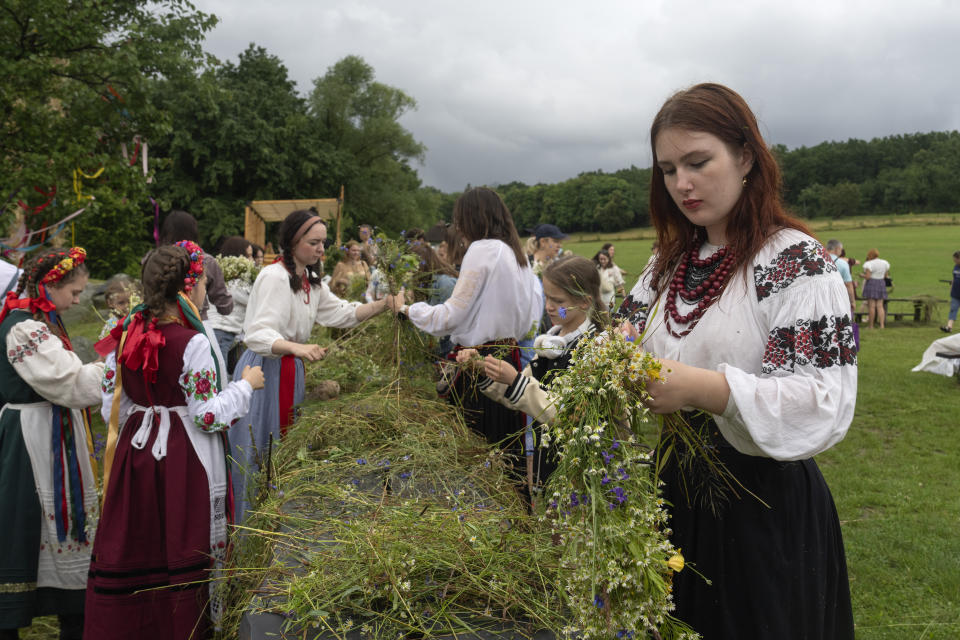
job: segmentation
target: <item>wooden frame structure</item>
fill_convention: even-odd
[[[338,247],[341,242],[341,228],[342,210],[344,199],[344,187],[341,185],[339,198],[250,201],[245,208],[245,228],[244,237],[252,243],[266,247],[266,223],[280,221],[286,218],[291,212],[302,209],[314,209],[323,220],[335,223],[335,242]]]

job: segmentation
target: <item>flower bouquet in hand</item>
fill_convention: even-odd
[[[549,522],[564,544],[561,562],[562,587],[574,619],[565,632],[585,638],[697,638],[697,634],[669,614],[674,608],[671,595],[672,574],[683,569],[683,556],[669,541],[668,517],[660,493],[654,453],[639,440],[643,433],[656,433],[661,422],[645,408],[646,385],[658,381],[663,373],[659,361],[641,349],[640,344],[612,331],[596,338],[582,340],[573,354],[569,368],[559,373],[550,387],[558,399],[557,415],[542,439],[541,446],[554,448],[559,465],[548,481],[544,521]]]

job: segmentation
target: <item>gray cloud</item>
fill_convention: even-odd
[[[198,9],[219,15],[222,23],[208,36],[207,49],[222,59],[233,59],[253,41],[285,62],[302,93],[331,65],[346,55],[358,54],[374,67],[379,81],[400,88],[417,100],[419,108],[401,120],[428,149],[424,166],[417,167],[424,183],[450,191],[472,184],[555,182],[585,171],[649,165],[648,124],[664,99],[676,90],[704,80],[725,83],[741,93],[756,111],[768,141],[794,147],[826,141],[960,128],[960,86],[951,67],[960,56],[960,3],[933,0],[815,1],[786,3],[674,0],[585,2],[503,2],[460,4],[441,1],[353,0],[279,0],[269,3],[246,0],[198,0]]]

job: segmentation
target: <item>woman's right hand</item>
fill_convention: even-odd
[[[635,325],[628,320],[625,320],[618,328],[619,332],[623,335],[629,340],[635,340],[640,337],[640,335]]]
[[[260,366],[256,366],[252,367],[248,365],[244,369],[241,375],[241,378],[249,383],[253,390],[263,389],[264,385],[264,375]]]
[[[314,362],[323,359],[327,353],[327,349],[315,344],[297,344],[292,350],[294,355],[310,362]]]
[[[462,364],[466,363],[467,365],[475,368],[479,368],[483,366],[483,361],[480,357],[479,352],[475,349],[461,349],[456,356],[457,363]]]

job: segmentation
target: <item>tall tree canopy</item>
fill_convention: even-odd
[[[19,198],[32,209],[51,201],[29,224],[35,228],[53,221],[86,204],[88,210],[78,220],[78,234],[90,251],[90,265],[97,271],[121,269],[137,261],[146,243],[116,243],[116,237],[141,238],[145,210],[149,205],[144,174],[120,155],[123,143],[131,154],[137,150],[136,135],[150,142],[170,131],[170,115],[152,102],[152,79],[190,74],[205,58],[201,45],[204,33],[216,23],[214,18],[195,10],[187,0],[128,0],[113,2],[82,0],[4,0],[0,6],[0,182],[7,211]],[[79,198],[74,189],[74,178],[81,179]]]

